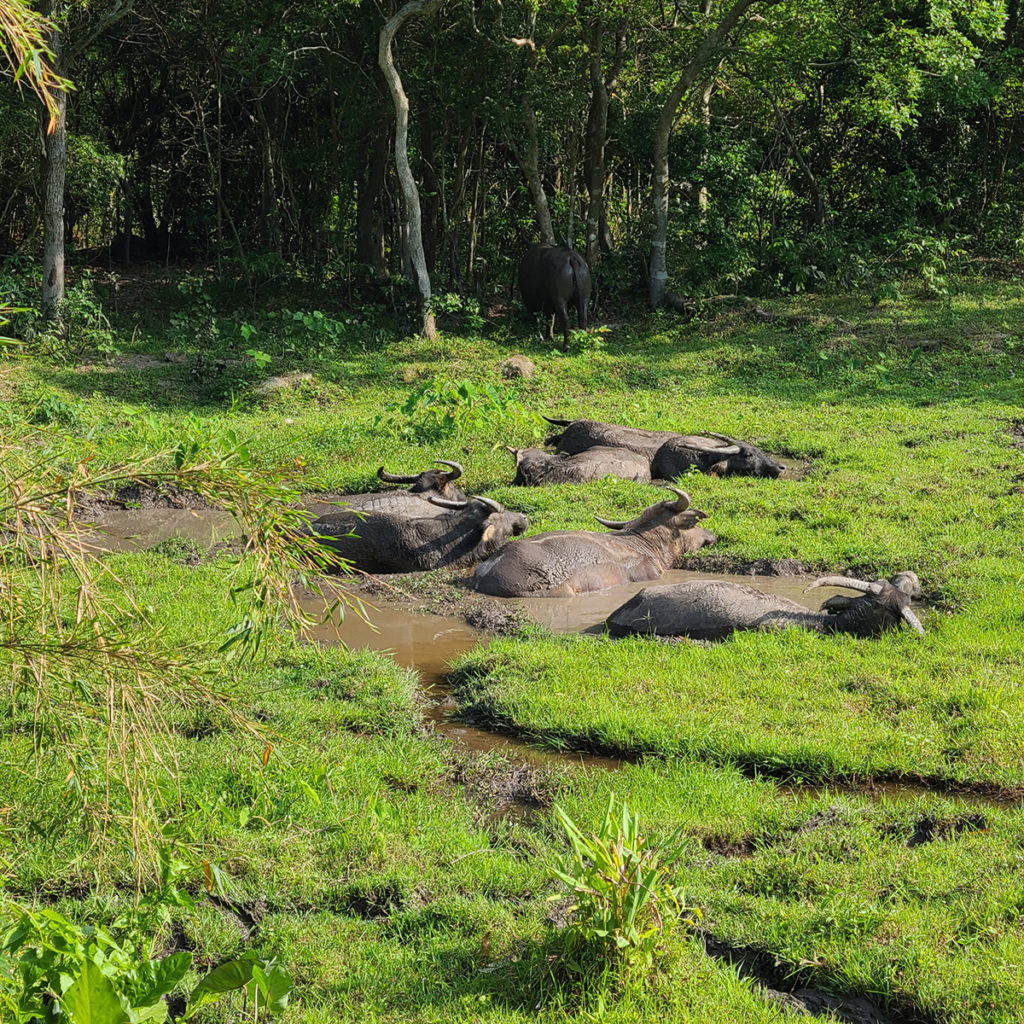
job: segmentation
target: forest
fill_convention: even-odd
[[[243,1024],[650,1024],[1019,1024],[1024,1018],[1024,544],[1024,106],[1018,0],[341,0],[281,1],[0,0],[0,1024]],[[578,308],[553,337],[535,315],[552,296]]]
[[[391,9],[375,4],[141,4],[110,2],[52,3],[55,73],[74,79],[74,91],[58,95],[59,127],[43,137],[45,174],[40,175],[39,114],[17,88],[0,92],[4,152],[0,158],[0,252],[28,258],[57,243],[101,266],[153,260],[213,259],[220,274],[252,285],[296,277],[323,285],[348,305],[435,293],[468,297],[486,307],[508,293],[516,262],[529,242],[559,240],[583,252],[607,303],[728,294],[769,295],[838,286],[883,295],[907,272],[938,280],[952,261],[1017,257],[1021,236],[1021,92],[1017,0],[855,3],[740,0],[730,4],[587,2],[427,2]],[[398,150],[412,170],[407,187],[396,167],[396,105],[380,62],[385,33],[407,112]],[[418,203],[423,270],[414,266],[406,188]]]

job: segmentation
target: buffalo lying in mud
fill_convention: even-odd
[[[628,449],[597,446],[575,455],[547,452],[540,449],[506,448],[515,459],[516,474],[512,484],[523,486],[538,486],[547,484],[591,482],[611,475],[644,484],[651,481],[650,458]]]
[[[543,417],[550,423],[564,429],[546,440],[546,444],[555,446],[559,451],[575,455],[597,446],[623,448],[646,455],[651,461],[651,477],[655,479],[675,479],[693,467],[706,474],[719,476],[736,475],[777,478],[785,467],[755,445],[718,434],[686,435],[665,431],[651,431],[588,420],[569,421]]]
[[[568,309],[572,307],[576,309],[580,329],[587,329],[587,315],[591,289],[591,281],[589,269],[583,257],[569,248],[548,243],[532,245],[519,265],[518,281],[524,304],[530,314],[541,312],[551,317],[549,336],[553,341],[554,321],[556,315],[563,333],[563,351],[569,351]]]
[[[785,467],[759,448],[747,442],[739,441],[717,434],[702,435],[680,435],[665,442],[657,451],[652,461],[651,469],[652,477],[673,480],[693,468],[704,474],[715,476],[728,476],[732,475],[777,478]]]
[[[923,627],[910,608],[911,597],[921,594],[916,574],[907,571],[884,580],[869,582],[843,577],[822,577],[810,585],[807,590],[822,586],[843,587],[861,592],[859,597],[833,596],[816,613],[783,596],[766,594],[746,585],[720,580],[696,580],[675,584],[645,588],[607,617],[606,626],[612,636],[636,635],[687,636],[696,639],[719,639],[739,630],[776,630],[797,626],[825,633],[846,633],[860,637],[875,636],[906,623],[923,636]]]
[[[449,470],[429,469],[415,475],[395,475],[386,472],[383,466],[377,470],[378,479],[386,483],[409,484],[408,489],[345,495],[326,496],[305,506],[308,512],[318,517],[355,508],[362,512],[389,512],[397,514],[428,515],[439,515],[445,510],[431,503],[431,498],[439,497],[450,501],[467,501],[467,495],[453,483],[463,475],[463,467],[458,463],[445,460],[436,460],[439,465],[447,466]]]
[[[645,455],[651,460],[663,444],[673,438],[680,437],[677,433],[666,431],[652,431],[583,419],[571,421],[543,416],[548,423],[564,429],[546,439],[545,444],[567,454],[578,454],[596,446],[627,449]]]
[[[490,498],[476,497],[463,501],[451,501],[433,496],[420,515],[410,511],[340,510],[320,517],[311,524],[311,530],[322,543],[359,570],[372,573],[392,573],[429,570],[444,567],[468,566],[489,557],[513,537],[525,532],[529,520],[520,513],[508,511]]]
[[[482,593],[497,596],[568,596],[597,591],[625,583],[658,578],[682,556],[716,540],[715,535],[698,525],[708,514],[690,507],[690,497],[683,491],[670,487],[678,498],[655,503],[631,521],[613,522],[598,518],[598,522],[616,532],[560,531],[540,534],[508,545],[477,568],[473,582],[475,588]]]

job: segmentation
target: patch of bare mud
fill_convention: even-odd
[[[799,979],[785,970],[785,965],[766,952],[729,945],[704,931],[701,936],[707,954],[715,960],[727,963],[736,969],[740,977],[750,979],[756,989],[766,1000],[799,1013],[852,1024],[900,1024],[900,1018],[893,1017],[865,997],[852,995],[833,995],[812,987],[804,986]]]
[[[1011,445],[1019,450],[1024,451],[1024,420],[1012,420],[1009,425],[1008,431],[1011,439]]]
[[[193,492],[182,490],[172,484],[155,482],[151,484],[133,483],[111,491],[94,493],[80,492],[75,496],[75,514],[77,519],[84,521],[102,518],[105,513],[133,509],[187,509],[196,511],[209,510],[215,508],[206,498]]]

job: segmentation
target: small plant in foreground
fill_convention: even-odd
[[[600,951],[610,966],[624,964],[649,965],[661,934],[680,920],[691,926],[700,916],[699,910],[684,906],[682,888],[669,880],[677,855],[678,832],[673,835],[666,850],[651,846],[641,833],[638,819],[624,801],[617,810],[613,793],[599,831],[586,836],[562,808],[555,806],[554,813],[569,839],[571,852],[560,859],[550,872],[571,889],[573,901],[566,933],[569,953],[579,954],[589,950]]]
[[[178,987],[192,966],[192,952],[184,951],[155,959],[152,941],[130,926],[124,937],[103,926],[79,925],[51,909],[29,910],[12,902],[0,906],[0,926],[13,921],[0,935],[0,1019],[17,1024],[30,1024],[40,1019],[71,1024],[158,1024],[168,1018],[168,1006],[164,998]],[[211,970],[192,990],[185,1020],[201,1007],[239,989],[247,1003],[253,1003],[253,1020],[284,1011],[294,986],[288,972],[275,957],[265,961],[250,951]]]

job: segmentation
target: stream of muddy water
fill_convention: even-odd
[[[622,760],[588,754],[540,750],[513,736],[473,726],[452,716],[456,706],[445,683],[451,662],[488,638],[486,634],[471,627],[460,617],[431,614],[412,603],[369,599],[357,587],[327,586],[324,593],[331,601],[338,596],[359,602],[366,611],[365,619],[351,610],[341,618],[338,614],[307,630],[309,638],[319,643],[342,643],[353,649],[372,649],[388,654],[398,665],[418,671],[425,700],[424,717],[437,733],[474,752],[497,752],[536,767],[571,764],[613,770],[622,767]],[[785,596],[815,610],[830,596],[844,591],[824,587],[805,595],[804,590],[814,577],[736,575],[672,569],[656,581],[634,583],[575,597],[535,598],[491,598],[475,595],[476,602],[524,614],[555,633],[599,634],[608,615],[645,586],[711,578],[735,581],[771,594]],[[136,551],[178,536],[206,548],[239,535],[238,525],[226,512],[171,509],[107,512],[84,540],[95,551]],[[779,787],[795,797],[849,793],[876,799],[907,800],[936,792],[923,785],[888,782],[860,785],[798,786]],[[315,618],[322,618],[325,608],[324,596],[301,595],[302,606]],[[974,794],[963,797],[977,803],[991,802]]]

